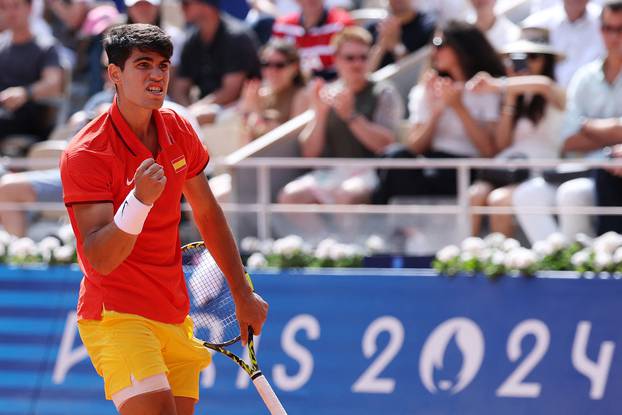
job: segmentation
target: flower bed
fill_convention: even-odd
[[[433,262],[433,266],[440,274],[453,275],[460,273],[482,273],[490,277],[505,275],[517,275],[532,276],[541,271],[573,271],[583,275],[605,274],[619,277],[622,273],[622,235],[609,231],[596,239],[579,233],[572,242],[559,233],[550,235],[546,240],[537,242],[529,249],[521,246],[515,239],[507,238],[500,234],[492,234],[484,238],[471,237],[464,240],[460,246],[450,245],[440,250]]]
[[[0,264],[26,265],[31,264],[45,264],[49,265],[68,264],[77,262],[75,243],[75,239],[71,225],[65,225],[60,228],[56,234],[46,237],[39,242],[35,242],[29,238],[18,238],[4,231],[0,231]]]
[[[307,243],[299,236],[291,235],[274,241],[270,240],[261,241],[257,238],[249,237],[243,239],[240,245],[241,251],[250,254],[245,265],[250,269],[258,269],[271,267],[276,268],[284,268],[353,267],[361,267],[365,256],[385,251],[385,242],[379,237],[374,235],[368,238],[364,247],[356,244],[345,244],[331,238],[325,239],[314,247]]]

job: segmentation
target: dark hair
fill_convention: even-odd
[[[605,11],[608,10],[615,13],[622,11],[622,0],[608,0],[604,2],[603,2],[602,6],[601,17],[601,22],[603,18]]]
[[[525,117],[529,119],[532,123],[537,125],[543,119],[548,101],[542,94],[535,94],[529,102],[527,102],[524,95],[519,95],[516,100],[516,110],[513,121],[514,125],[517,123],[520,118]],[[541,74],[548,77],[553,80],[555,80],[554,72],[555,68],[556,56],[551,54],[541,54],[545,60],[543,70]]]
[[[474,25],[464,22],[451,20],[441,30],[444,44],[452,48],[457,55],[459,64],[466,78],[469,79],[481,71],[488,72],[492,77],[497,77],[505,75],[505,68],[499,56],[484,34]]]
[[[259,54],[260,57],[266,52],[271,50],[279,53],[285,56],[286,60],[291,63],[295,63],[299,65],[298,70],[293,80],[293,86],[304,86],[306,82],[300,67],[300,56],[296,45],[290,41],[278,38],[273,38],[262,48]]]
[[[109,64],[114,64],[123,69],[125,63],[135,48],[146,53],[148,51],[157,53],[169,60],[172,55],[173,47],[170,37],[163,30],[156,26],[147,24],[126,24],[114,26],[105,33],[103,40],[103,46],[106,52]]]

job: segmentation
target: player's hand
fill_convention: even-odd
[[[263,298],[254,292],[247,296],[235,298],[236,309],[236,313],[239,324],[242,344],[245,346],[248,341],[248,327],[252,328],[254,335],[259,335],[266,320],[269,306],[267,302],[263,300]]]
[[[147,205],[152,205],[160,196],[163,191],[167,181],[163,167],[155,162],[153,158],[148,158],[143,161],[137,169],[134,177],[135,183],[135,195],[138,200]]]

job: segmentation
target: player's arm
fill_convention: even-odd
[[[268,304],[258,295],[253,292],[246,279],[238,250],[224,214],[213,195],[206,177],[202,173],[185,182],[183,190],[185,196],[192,207],[194,219],[207,247],[218,265],[225,275],[229,284],[236,307],[236,312],[240,326],[243,345],[247,342],[248,326],[252,327],[254,333],[259,334],[267,316]]]
[[[130,254],[151,207],[163,191],[166,181],[163,168],[151,159],[146,159],[139,166],[134,177],[136,186],[121,205],[117,212],[113,212],[113,205],[109,203],[75,204],[73,208],[77,226],[83,238],[83,248],[86,258],[96,271],[104,275],[108,274],[118,267]]]

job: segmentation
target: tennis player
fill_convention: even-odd
[[[79,261],[84,274],[78,300],[79,331],[94,366],[104,379],[106,398],[112,400],[120,414],[188,415],[193,413],[199,390],[199,373],[210,363],[210,353],[193,336],[192,322],[188,316],[189,300],[182,270],[178,226],[181,214],[180,201],[183,194],[192,206],[194,218],[207,246],[226,276],[233,295],[245,345],[249,325],[258,335],[266,318],[268,306],[251,288],[247,282],[235,243],[222,211],[215,200],[203,172],[210,157],[188,122],[171,110],[161,108],[168,86],[172,44],[167,35],[156,26],[140,24],[116,26],[105,35],[104,46],[109,60],[108,73],[118,92],[109,111],[96,119],[76,135],[63,154],[60,165],[64,199],[77,240]]]

